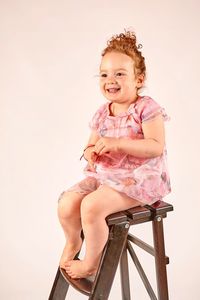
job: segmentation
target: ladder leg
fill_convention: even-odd
[[[49,300],[65,300],[66,295],[69,287],[69,285],[65,280],[62,275],[59,268],[58,268],[56,276],[52,287],[50,295],[48,299]]]
[[[168,292],[167,275],[166,265],[165,254],[164,235],[163,228],[163,220],[162,216],[157,215],[154,219],[152,223],[153,225],[153,231],[154,243],[155,255],[156,273],[157,279],[158,299],[161,300],[169,300]]]
[[[108,241],[103,254],[99,269],[96,276],[90,296],[88,300],[107,300],[109,295],[115,274],[120,258],[122,252],[124,247],[127,240],[127,236],[129,227],[129,222],[126,221],[112,226]]]
[[[122,300],[131,300],[130,291],[129,275],[128,262],[127,250],[127,246],[125,244],[125,246],[122,253],[120,261],[120,274],[121,282],[122,296]]]

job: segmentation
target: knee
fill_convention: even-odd
[[[68,192],[63,192],[60,196],[58,202],[58,215],[59,219],[67,219],[71,218],[74,214],[76,208],[75,201],[73,201],[73,196]]]
[[[95,199],[91,198],[90,195],[87,195],[83,200],[81,204],[81,217],[82,223],[86,224],[90,224],[94,223],[97,218],[100,214],[98,207],[98,205]]]

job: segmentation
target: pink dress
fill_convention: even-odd
[[[171,191],[169,176],[166,159],[167,153],[165,147],[163,153],[161,156],[153,158],[139,158],[128,154],[122,153],[110,152],[100,156],[99,157],[96,163],[96,173],[91,171],[88,164],[84,170],[86,178],[69,189],[67,191],[75,191],[86,195],[87,194],[97,189],[102,184],[107,185],[120,192],[125,194],[134,199],[139,201],[143,204],[152,204],[160,200]],[[130,105],[128,111],[115,116],[111,116],[109,108],[110,102],[106,103],[99,108],[93,117],[90,123],[90,128],[97,131],[100,137],[122,137],[130,139],[143,139],[142,123],[151,120],[161,113],[165,121],[168,119],[164,109],[159,106],[152,98],[145,96],[139,96],[136,101]]]

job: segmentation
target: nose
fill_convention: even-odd
[[[114,74],[107,75],[107,76],[106,80],[107,78],[107,83],[116,83],[116,78]]]

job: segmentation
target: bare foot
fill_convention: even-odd
[[[63,252],[61,257],[60,262],[59,264],[61,268],[65,268],[66,267],[66,263],[74,259],[75,255],[80,251],[82,244],[82,239],[80,238],[77,243],[75,243],[67,242],[63,250]]]
[[[89,267],[87,263],[83,260],[72,260],[67,263],[65,268],[66,270],[66,271],[71,278],[76,279],[81,278],[85,278],[95,274],[97,270],[97,266]]]

